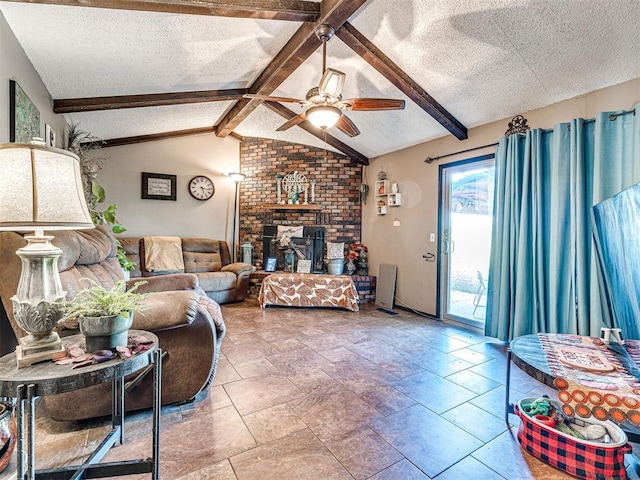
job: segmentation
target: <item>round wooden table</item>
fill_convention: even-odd
[[[506,404],[505,419],[508,423],[508,414],[513,412],[509,399],[510,375],[510,360],[526,373],[542,383],[548,386],[555,388],[554,383],[555,378],[547,361],[546,356],[537,334],[531,334],[519,337],[511,341],[508,352],[506,394]],[[640,442],[640,428],[628,422],[619,425],[625,432],[628,436],[630,441],[635,442]],[[614,355],[618,356],[616,352],[612,351]]]
[[[17,444],[17,479],[34,480],[39,473],[35,469],[35,399],[42,396],[53,395],[77,390],[112,381],[112,429],[102,442],[83,464],[79,465],[46,470],[47,476],[57,472],[69,472],[68,478],[75,478],[83,472],[90,472],[92,478],[115,476],[127,473],[152,473],[153,480],[159,478],[159,431],[162,357],[157,337],[151,332],[130,329],[129,336],[142,335],[152,342],[149,349],[129,358],[122,359],[118,356],[106,362],[73,369],[74,364],[58,365],[50,361],[38,363],[28,367],[17,368],[15,352],[0,358],[0,396],[16,398]],[[153,368],[154,382],[153,415],[153,453],[151,459],[97,464],[117,441],[124,443],[124,377],[145,368]],[[83,342],[84,336],[80,334],[63,338],[65,346],[77,345]]]
[[[555,388],[553,382],[555,379],[547,362],[545,353],[537,335],[533,334],[521,336],[515,339],[510,343],[511,358],[518,367],[526,373],[542,383],[548,386]]]

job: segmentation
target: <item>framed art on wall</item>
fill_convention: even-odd
[[[29,143],[33,137],[40,137],[40,114],[38,110],[16,81],[10,79],[10,142],[21,143]]]
[[[141,199],[168,200],[176,201],[176,175],[154,173],[142,172]]]
[[[53,129],[49,124],[45,124],[45,141],[47,146],[55,148],[56,144],[56,133]]]

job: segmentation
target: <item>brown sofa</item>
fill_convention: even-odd
[[[139,288],[139,292],[158,292],[146,298],[146,311],[134,315],[132,328],[151,331],[159,338],[160,346],[167,355],[164,360],[162,374],[162,404],[168,404],[189,401],[213,382],[225,327],[219,305],[207,297],[200,287],[196,276],[189,273],[144,279],[149,282]],[[58,263],[62,284],[69,300],[80,290],[88,287],[85,277],[110,288],[116,281],[123,279],[123,273],[116,256],[116,248],[114,238],[101,227],[92,230],[51,232],[55,237],[52,243],[63,250]],[[111,388],[109,383],[77,391],[44,398],[48,414],[56,420],[78,420],[111,414]],[[21,270],[21,263],[15,252],[26,244],[21,234],[3,231],[0,235],[0,297],[16,337],[21,338],[25,333],[15,322],[10,298],[15,294]],[[151,407],[152,402],[152,375],[147,375],[131,392],[127,392],[125,403],[127,411]],[[65,330],[60,335],[80,333],[76,330]]]
[[[198,278],[200,286],[210,298],[219,304],[242,301],[246,298],[248,292],[249,276],[254,269],[252,265],[240,262],[232,263],[228,242],[203,238],[193,238],[185,237],[180,239],[184,268],[184,272],[195,274]],[[145,243],[159,237],[120,237],[119,239],[128,259],[135,263],[136,267],[131,273],[131,278],[159,276],[166,274],[166,272],[149,271],[145,254]]]

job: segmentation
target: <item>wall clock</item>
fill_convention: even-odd
[[[189,191],[193,198],[204,201],[210,199],[214,195],[215,189],[214,185],[211,179],[205,176],[196,176],[189,181]]]

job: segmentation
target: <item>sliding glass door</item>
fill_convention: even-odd
[[[483,328],[486,312],[486,293],[491,237],[494,184],[494,163],[492,154],[490,158],[484,157],[441,167],[440,256],[440,311],[443,318],[462,322]]]

